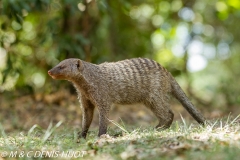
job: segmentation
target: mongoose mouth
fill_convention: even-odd
[[[55,75],[50,71],[48,71],[49,76],[50,76],[54,79],[60,79],[64,77],[61,75],[56,75],[55,73]]]

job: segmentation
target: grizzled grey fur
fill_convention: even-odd
[[[92,121],[94,108],[97,107],[99,111],[99,131],[98,136],[107,133],[107,126],[110,108],[112,104],[127,104],[142,103],[146,106],[151,109],[158,119],[160,123],[155,127],[164,129],[170,127],[173,120],[174,115],[169,106],[170,95],[172,95],[179,101],[198,123],[203,124],[205,123],[205,119],[199,111],[195,108],[171,74],[163,67],[158,63],[152,60],[144,58],[135,58],[109,63],[103,63],[98,65],[89,63],[79,59],[66,59],[47,72],[53,79],[64,79],[73,83],[77,91],[83,114],[82,119],[82,131],[78,136],[85,138]]]

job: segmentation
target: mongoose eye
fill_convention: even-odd
[[[64,69],[66,67],[62,66],[57,67],[60,69]]]

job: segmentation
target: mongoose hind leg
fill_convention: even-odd
[[[166,111],[165,115],[165,119],[161,118],[160,120],[159,118],[159,124],[155,127],[158,129],[162,130],[166,129],[170,127],[173,121],[174,115],[172,111],[170,110],[168,110],[168,114]]]
[[[94,109],[94,105],[88,100],[82,97],[80,100],[81,104],[82,112],[82,131],[78,133],[78,139],[82,138],[86,138],[88,130],[91,124],[93,117]]]
[[[158,126],[157,124],[156,128],[159,129],[163,130],[169,128],[171,126],[174,116],[173,112],[172,111],[169,107],[168,103],[164,102],[166,103],[160,103],[158,98],[158,101],[152,101],[145,104],[145,105],[151,109],[151,110],[155,115],[158,119],[159,121]]]

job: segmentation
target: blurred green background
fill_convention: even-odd
[[[160,63],[172,73],[197,107],[204,111],[210,117],[222,115],[227,115],[231,112],[237,114],[240,103],[239,87],[240,83],[240,44],[239,20],[240,16],[240,0],[134,0],[130,1],[126,0],[1,0],[0,5],[0,99],[1,122],[6,126],[9,120],[13,123],[7,127],[23,128],[27,125],[19,125],[22,119],[28,118],[29,126],[35,123],[34,118],[39,117],[43,121],[49,122],[44,112],[50,112],[52,116],[56,117],[56,111],[72,114],[70,120],[74,120],[78,114],[78,108],[71,108],[72,103],[77,106],[76,94],[74,89],[69,82],[52,80],[47,74],[48,70],[63,59],[75,57],[94,63],[101,63],[107,61],[115,61],[135,57],[145,57],[153,59]],[[70,111],[66,112],[63,107],[61,111],[57,110],[61,106],[67,106]],[[56,121],[61,120],[65,117],[60,114]]]

